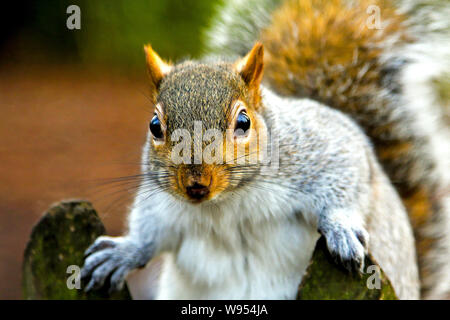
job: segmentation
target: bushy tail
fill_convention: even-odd
[[[262,41],[266,49],[265,68],[265,83],[280,94],[312,98],[344,112],[358,122],[373,142],[379,159],[388,175],[400,194],[407,209],[415,232],[424,298],[450,298],[450,137],[447,126],[442,122],[446,94],[450,87],[450,82],[444,71],[450,72],[450,5],[444,1],[416,1],[394,2],[379,0],[362,0],[358,2],[341,0],[232,0],[218,10],[219,14],[208,34],[209,51],[229,55],[244,55],[256,40]],[[436,88],[440,88],[443,99],[439,99]]]

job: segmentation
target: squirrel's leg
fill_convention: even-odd
[[[115,291],[119,290],[123,287],[126,276],[135,269],[144,267],[156,253],[159,241],[160,227],[155,216],[146,214],[142,212],[133,212],[131,214],[130,232],[127,236],[118,237],[100,236],[85,252],[86,258],[81,273],[82,278],[89,281],[85,289],[87,291],[99,288],[103,286],[107,278],[110,276],[110,291]],[[137,223],[133,223],[133,220],[146,221],[141,224]],[[145,215],[146,219],[141,218]]]
[[[325,237],[328,248],[331,254],[349,270],[362,270],[368,242],[368,234],[364,226],[362,219],[362,214],[351,208],[342,208],[324,212],[319,215],[318,226],[318,231]]]
[[[110,284],[110,291],[114,291],[121,290],[124,284],[125,278],[133,269],[144,267],[153,255],[154,250],[152,244],[141,244],[133,242],[129,237],[117,237],[101,236],[89,247],[85,254],[87,256],[81,274],[82,279],[91,279],[85,289],[87,291],[100,288],[104,285],[106,279],[111,275]]]

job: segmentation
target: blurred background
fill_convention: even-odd
[[[69,198],[82,198],[93,202],[107,228],[109,234],[116,235],[123,231],[126,209],[133,195],[122,188],[102,184],[100,179],[120,177],[139,172],[140,150],[144,141],[151,112],[147,97],[146,74],[142,44],[150,43],[163,58],[175,61],[181,59],[198,57],[202,52],[204,40],[201,32],[207,25],[219,0],[159,0],[61,1],[25,1],[3,4],[0,16],[0,234],[0,299],[21,299],[21,267],[23,251],[33,226],[52,203]],[[66,27],[67,7],[74,3],[81,9],[81,30],[70,30]]]

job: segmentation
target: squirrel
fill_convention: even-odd
[[[140,288],[158,299],[294,299],[319,237],[323,236],[331,254],[349,270],[363,270],[364,256],[369,253],[385,272],[400,299],[450,298],[450,224],[448,131],[440,122],[440,113],[428,82],[448,65],[442,54],[450,42],[441,42],[442,48],[435,48],[436,41],[446,39],[445,32],[427,30],[404,4],[397,7],[387,1],[362,1],[358,3],[341,0],[320,1],[306,0],[227,1],[210,31],[210,50],[226,57],[184,61],[174,65],[162,60],[150,45],[145,46],[151,101],[155,108],[142,154],[142,180],[130,212],[128,233],[121,237],[100,236],[87,250],[81,277],[89,280],[85,290],[100,288],[108,280],[111,290],[119,290],[134,273],[163,253],[167,254],[156,288]],[[382,21],[380,29],[368,28],[366,10],[369,5],[378,5]]]

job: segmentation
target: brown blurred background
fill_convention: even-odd
[[[110,234],[120,234],[123,229],[125,215],[133,195],[122,186],[103,185],[101,179],[120,177],[137,173],[139,169],[140,153],[151,114],[150,105],[146,97],[146,77],[142,45],[150,42],[163,57],[175,60],[185,57],[196,57],[201,53],[203,40],[201,30],[207,25],[216,1],[162,0],[62,1],[23,1],[3,8],[0,18],[0,235],[0,299],[21,299],[21,267],[23,251],[32,228],[42,214],[53,202],[69,198],[83,198],[93,202]],[[67,7],[75,3],[81,8],[81,30],[70,30],[66,27]]]

